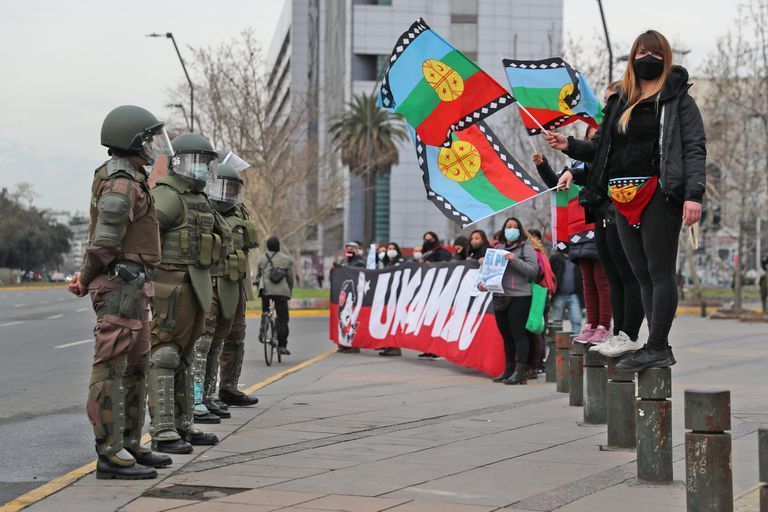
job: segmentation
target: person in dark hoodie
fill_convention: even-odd
[[[470,247],[469,258],[478,261],[484,258],[486,251],[491,246],[484,230],[474,230],[470,235],[469,244],[470,242]]]
[[[636,39],[629,54],[629,62],[623,78],[620,92],[608,99],[602,125],[592,141],[583,141],[551,132],[546,138],[551,148],[561,150],[573,158],[592,163],[580,201],[595,204],[609,197],[617,211],[616,220],[620,240],[632,268],[640,283],[642,300],[649,326],[648,342],[641,348],[625,346],[622,350],[600,350],[606,355],[617,356],[632,350],[637,350],[617,365],[617,370],[638,372],[650,367],[667,367],[676,363],[667,339],[677,307],[676,258],[681,225],[690,226],[700,219],[706,179],[706,141],[702,117],[695,102],[688,93],[688,72],[682,67],[672,65],[672,50],[666,38],[658,32],[649,29]],[[560,183],[568,188],[572,176],[563,175]]]
[[[422,252],[422,261],[428,263],[434,263],[450,261],[453,259],[452,254],[442,246],[439,238],[434,231],[428,231],[423,235]]]

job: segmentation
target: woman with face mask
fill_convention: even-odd
[[[617,365],[617,370],[638,372],[650,367],[667,367],[676,363],[667,339],[677,306],[676,267],[677,246],[681,225],[689,226],[699,221],[705,188],[706,143],[702,119],[696,103],[688,94],[688,72],[682,67],[672,65],[672,51],[666,37],[650,29],[636,39],[629,54],[629,63],[621,83],[621,90],[609,98],[604,111],[603,123],[592,141],[582,141],[551,132],[546,138],[551,147],[563,151],[573,158],[592,163],[580,201],[584,203],[597,204],[609,198],[617,211],[616,220],[620,241],[635,275],[640,283],[642,302],[649,325],[649,336],[645,345],[640,341],[622,340],[599,347],[601,353],[613,357],[630,352],[635,352]],[[571,177],[563,176],[560,183],[569,187]]]
[[[452,254],[447,250],[441,246],[440,240],[434,231],[428,231],[423,235],[422,250],[422,261],[429,263],[436,263],[440,262],[451,261],[453,258]]]
[[[495,249],[502,249],[508,252],[506,256],[508,261],[502,280],[504,293],[494,295],[493,303],[496,321],[504,342],[506,370],[492,381],[508,384],[526,384],[529,355],[529,340],[525,328],[531,304],[531,281],[537,280],[539,272],[539,264],[534,250],[528,241],[522,224],[517,218],[511,217],[506,220],[499,239],[500,245]],[[485,287],[481,283],[478,287],[481,291],[485,291]]]
[[[455,252],[455,258],[458,260],[463,261],[468,259],[470,248],[469,239],[465,236],[462,235],[457,237],[454,241],[453,245]]]
[[[486,233],[482,230],[475,230],[470,235],[469,241],[470,245],[469,258],[474,260],[479,261],[484,257],[487,250],[490,246]]]
[[[385,248],[385,253],[383,261],[383,268],[388,269],[401,266],[406,263],[404,258],[403,258],[401,250],[398,244],[394,242],[389,242]],[[381,356],[402,356],[401,349],[397,347],[386,347],[378,354]]]

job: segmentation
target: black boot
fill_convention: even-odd
[[[211,433],[197,432],[188,432],[185,437],[190,444],[194,446],[210,446],[215,445],[219,442],[218,438],[215,434]]]
[[[497,383],[502,382],[509,378],[514,372],[514,369],[507,368],[502,374],[492,379],[493,382]]]
[[[152,479],[157,477],[157,472],[154,468],[135,463],[129,466],[123,466],[112,462],[105,456],[99,456],[96,471],[96,479],[114,479],[129,480]]]
[[[213,401],[220,409],[224,411],[228,411],[228,405],[221,400],[219,399],[214,399]]]
[[[172,464],[172,459],[168,456],[155,453],[145,447],[141,447],[137,450],[125,449],[132,454],[138,464],[154,468],[161,468]]]
[[[212,400],[208,401],[205,401],[204,404],[207,407],[211,414],[217,416],[218,418],[225,419],[231,418],[231,413],[226,409],[222,409]]]
[[[254,405],[258,403],[258,398],[254,396],[250,396],[240,392],[234,393],[220,388],[219,397],[223,402],[229,406],[233,406],[244,407]]]
[[[182,439],[167,441],[162,441],[152,440],[151,447],[153,451],[176,454],[187,454],[193,451],[192,445]]]
[[[656,350],[649,348],[647,343],[643,348],[628,356],[616,364],[616,370],[628,372],[640,372],[652,367],[661,368],[669,367],[677,363],[672,353],[671,346],[660,350]]]
[[[193,419],[194,417],[194,423],[207,424],[218,424],[222,421],[219,416],[210,412],[204,414],[194,414]]]
[[[514,373],[510,377],[503,381],[505,384],[510,385],[527,384],[527,378],[528,364],[517,363]]]

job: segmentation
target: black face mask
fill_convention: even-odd
[[[663,73],[664,67],[664,61],[655,57],[651,54],[647,54],[641,58],[633,60],[633,68],[636,74],[640,79],[647,80],[655,80]]]
[[[429,251],[435,248],[436,244],[437,243],[433,240],[424,240],[422,246],[423,250],[425,251]]]

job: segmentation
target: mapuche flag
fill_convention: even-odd
[[[506,73],[515,98],[547,130],[552,130],[579,120],[597,128],[602,119],[602,108],[591,87],[582,74],[559,57],[542,60],[503,60]],[[538,124],[525,112],[521,111],[524,124],[530,135],[538,134],[541,130]]]
[[[594,239],[594,223],[586,223],[584,208],[579,204],[578,197],[582,187],[572,183],[569,189],[553,191],[552,219],[552,237],[557,249],[564,250],[573,245]]]
[[[524,170],[520,163],[510,154],[486,124],[481,121],[464,130],[452,133],[450,147],[426,144],[411,126],[411,134],[415,142],[418,161],[423,173],[423,179],[428,199],[434,203],[442,213],[457,224],[463,227],[493,215],[537,194],[546,190]]]
[[[420,18],[398,39],[392,54],[388,68],[383,78],[379,98],[379,105],[391,112],[403,115],[425,144],[438,146],[450,140],[450,131],[457,131],[473,124],[515,101],[503,87],[474,63],[436,33]]]

